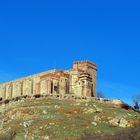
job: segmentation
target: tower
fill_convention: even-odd
[[[83,80],[84,82],[84,86],[87,87],[88,87],[88,88],[84,90],[90,90],[89,89],[90,86],[91,88],[91,94],[90,96],[88,91],[86,91],[87,93],[87,95],[85,92],[84,95],[89,96],[96,97],[96,83],[97,69],[97,65],[89,61],[76,61],[78,62],[74,62],[73,65],[73,70],[81,71],[85,72],[78,78],[82,78],[81,77],[85,80]]]

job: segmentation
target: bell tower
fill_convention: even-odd
[[[73,69],[76,70],[81,70],[85,72],[83,76],[85,76],[83,77],[88,80],[83,80],[88,83],[86,85],[86,87],[89,87],[89,85],[87,85],[90,84],[91,90],[91,95],[89,96],[96,97],[96,84],[97,70],[97,65],[89,61],[76,61],[78,62],[74,62],[73,65]],[[89,81],[89,79],[91,80],[90,81],[89,84],[88,82],[86,81]],[[90,95],[88,93],[90,92],[87,92],[88,96]],[[88,78],[88,77],[92,77],[90,78],[92,79]],[[87,76],[86,74],[87,72]]]

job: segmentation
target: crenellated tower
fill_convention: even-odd
[[[83,87],[87,87],[85,88],[84,89],[84,91],[82,90],[84,92],[81,93],[85,92],[84,93],[83,95],[85,96],[89,96],[96,97],[96,83],[97,69],[97,65],[89,61],[78,61],[73,63],[73,67],[72,71],[78,74],[77,75],[73,73],[72,75],[76,78],[73,78],[72,82],[73,80],[74,82],[73,81],[72,85],[75,85],[75,83],[73,83],[79,80],[80,81],[83,81],[81,82],[79,82],[79,86],[80,84],[81,83],[81,86],[83,90],[83,88]]]

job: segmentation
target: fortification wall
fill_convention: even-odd
[[[97,65],[92,63],[88,61],[83,61],[79,62],[75,62],[72,69],[66,71],[60,70],[51,70],[37,74],[29,76],[15,80],[1,84],[0,85],[0,98],[1,100],[13,98],[21,96],[32,96],[37,94],[41,95],[46,94],[46,95],[59,94],[63,95],[68,94],[73,94],[80,97],[81,96],[95,97],[96,95],[96,77]]]
[[[19,96],[24,95],[40,94],[40,89],[44,90],[42,89],[45,88],[43,86],[43,82],[41,82],[41,78],[40,77],[45,75],[48,74],[54,73],[55,72],[60,70],[50,70],[45,72],[44,72],[37,74],[36,74],[22,78],[18,79],[8,82],[0,84],[0,98],[4,99],[8,99],[10,98]],[[43,88],[40,88],[40,81],[41,83],[41,87],[43,87]],[[48,83],[48,87],[50,87],[49,85],[49,81]]]

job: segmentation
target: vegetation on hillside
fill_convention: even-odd
[[[103,135],[104,137],[107,136],[115,135],[125,130],[138,126],[140,123],[140,114],[132,110],[126,110],[118,107],[114,107],[112,104],[108,104],[96,102],[90,102],[82,100],[77,101],[73,100],[62,100],[47,98],[38,98],[36,99],[24,99],[20,101],[8,103],[8,104],[0,106],[0,139],[4,138],[16,140],[25,140],[23,139],[32,140],[72,140],[89,139],[94,136],[98,137]]]

